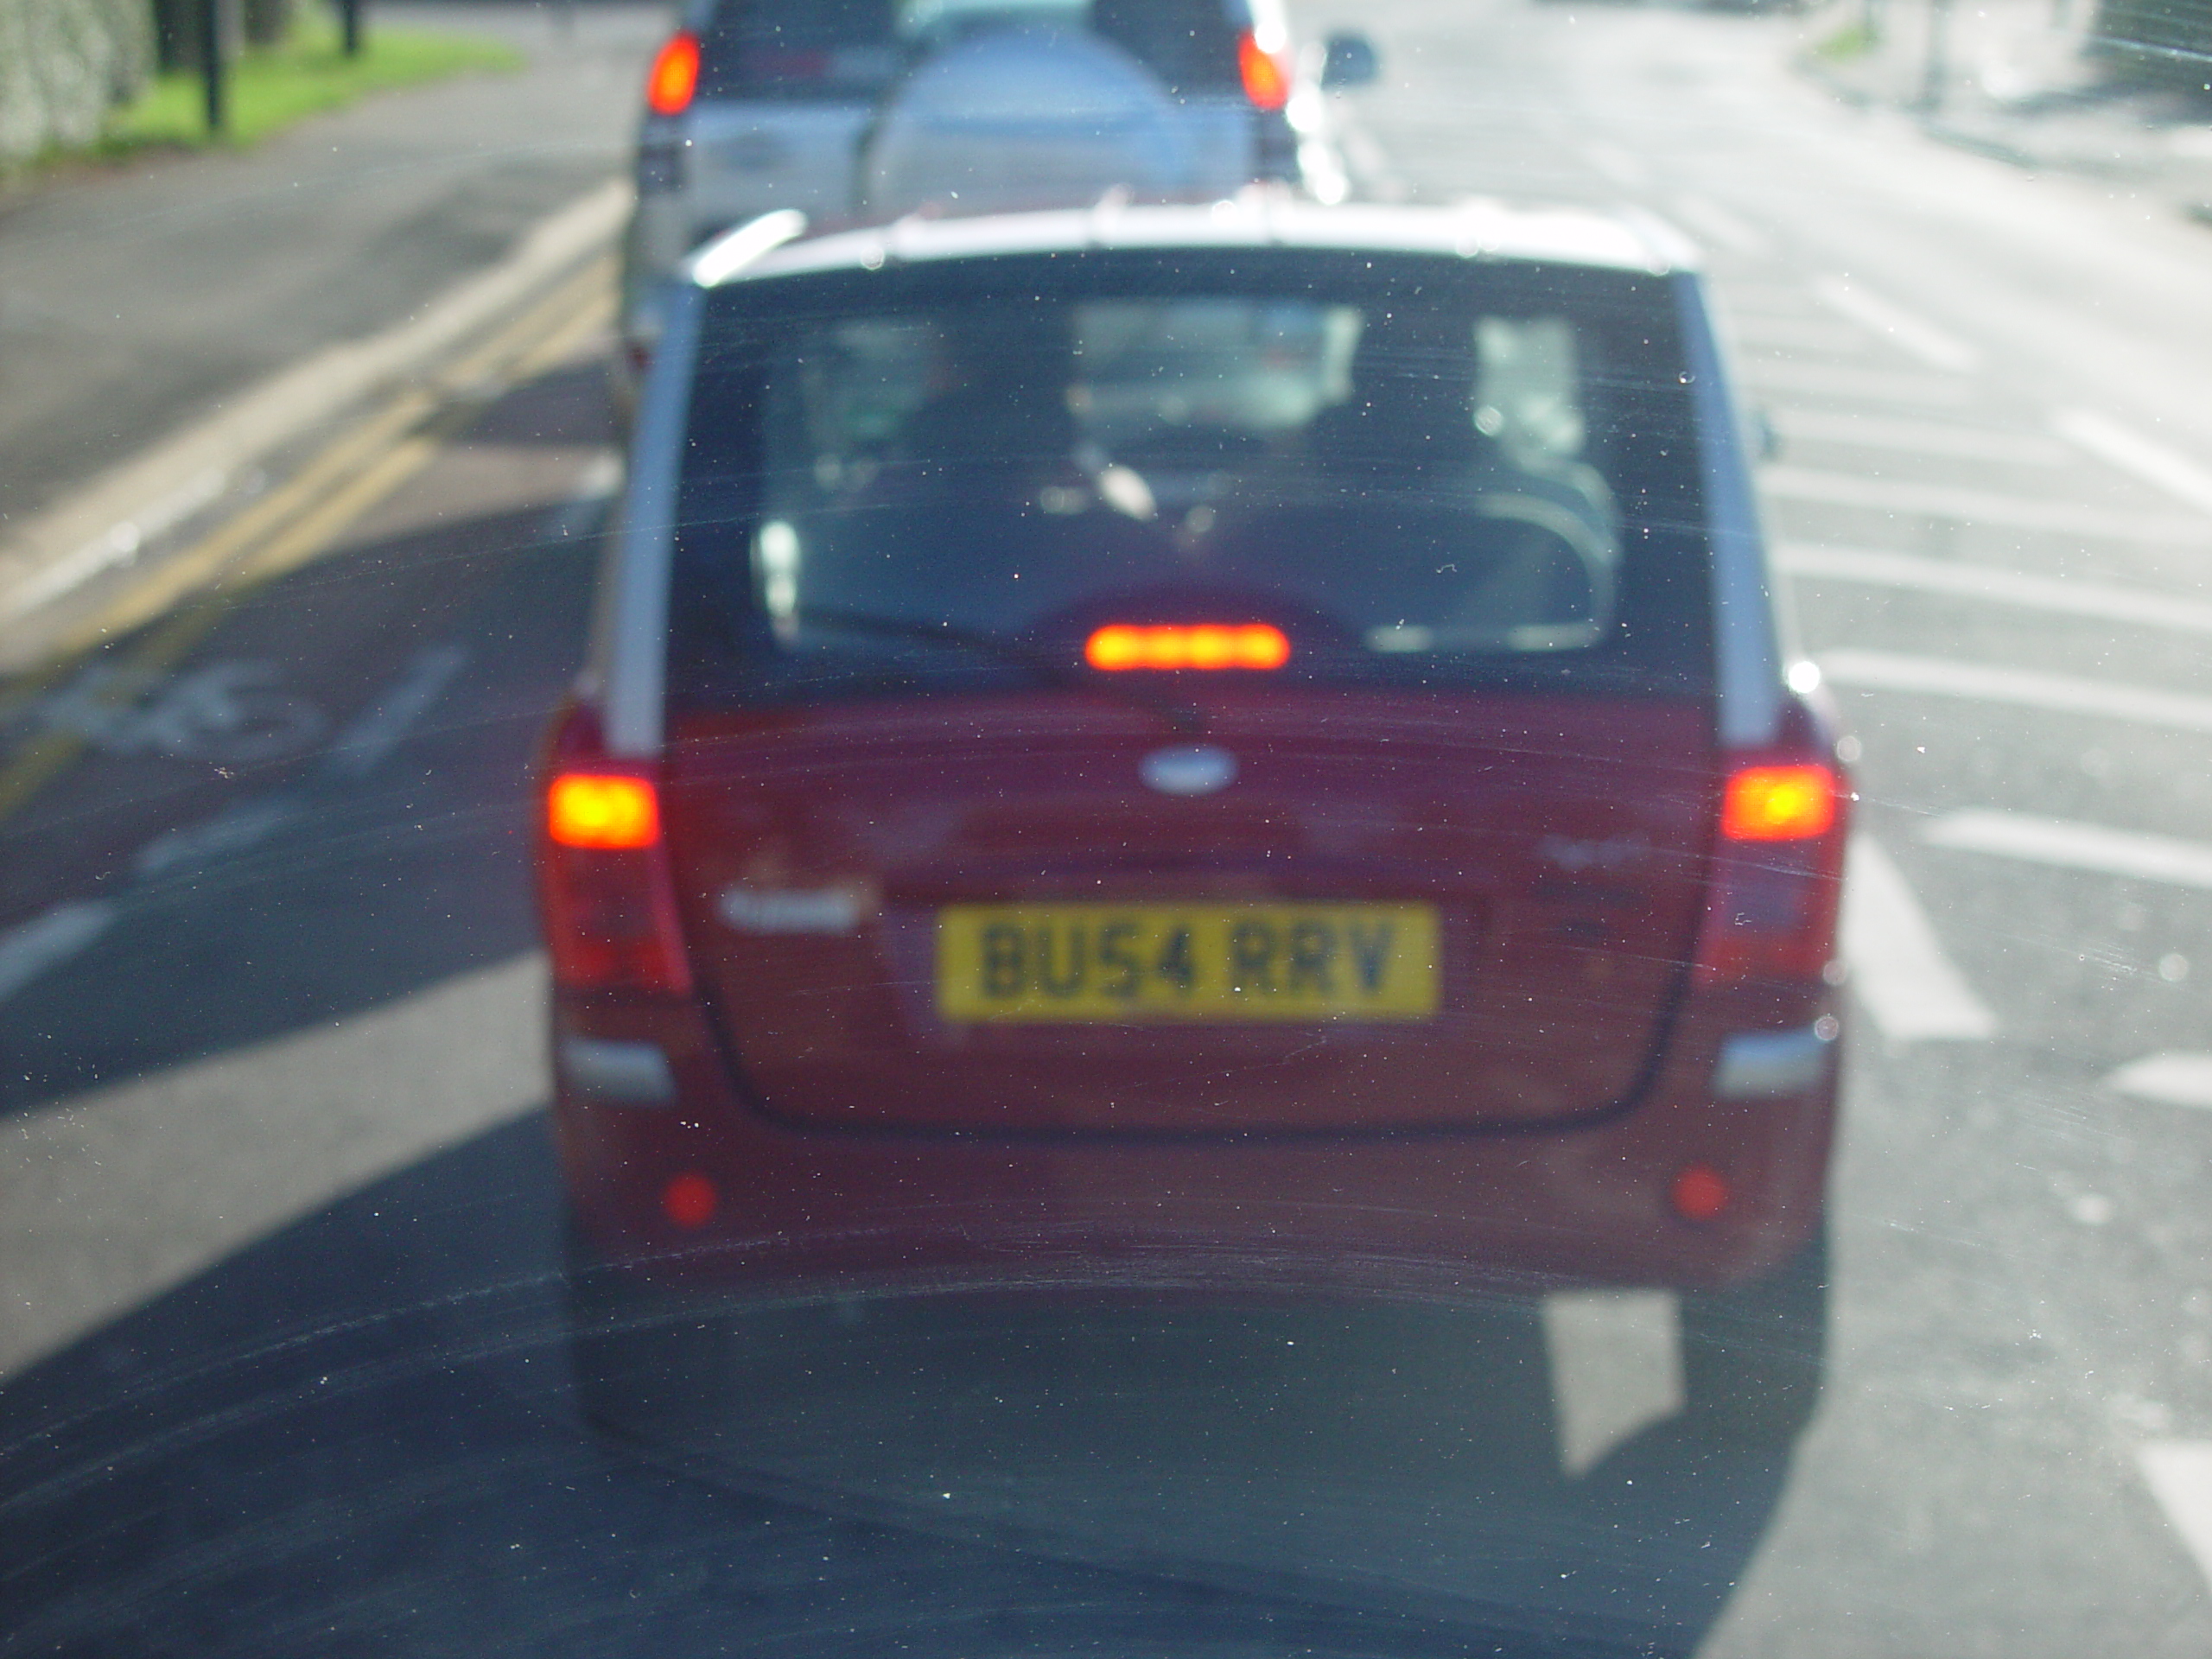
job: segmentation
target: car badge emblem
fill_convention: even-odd
[[[1144,784],[1159,792],[1178,796],[1194,796],[1214,792],[1232,783],[1238,771],[1236,758],[1227,751],[1214,746],[1200,745],[1161,748],[1145,755],[1139,768]]]

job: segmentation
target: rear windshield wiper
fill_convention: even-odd
[[[959,650],[1027,671],[1039,680],[1114,698],[1152,713],[1177,732],[1196,734],[1205,729],[1205,715],[1198,707],[1155,694],[1139,685],[1103,674],[1086,665],[1002,634],[949,624],[930,623],[844,609],[805,607],[791,619],[803,625]]]

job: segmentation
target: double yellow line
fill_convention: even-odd
[[[0,701],[0,717],[16,711],[70,674],[90,652],[149,623],[160,623],[132,644],[93,701],[101,707],[120,709],[181,661],[236,604],[268,583],[322,556],[351,524],[429,463],[446,445],[472,425],[495,396],[559,363],[613,315],[613,261],[601,256],[479,346],[448,364],[432,380],[397,393],[318,452],[286,481],[175,556],[161,562],[91,620],[61,639],[41,667],[20,677]],[[0,820],[18,810],[83,753],[88,739],[74,730],[54,729],[35,738],[0,767]]]

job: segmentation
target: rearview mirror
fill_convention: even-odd
[[[1376,79],[1379,70],[1379,54],[1366,35],[1351,30],[1332,33],[1326,39],[1321,79],[1324,89],[1340,90],[1368,85]]]

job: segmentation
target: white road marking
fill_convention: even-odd
[[[1838,685],[1982,701],[2197,732],[2212,732],[2212,697],[2162,691],[2150,688],[1848,647],[1821,654],[1819,661],[1825,677]]]
[[[1649,168],[1638,157],[1612,144],[1594,142],[1584,144],[1583,154],[1594,168],[1615,184],[1630,189],[1638,189],[1649,183],[1650,175]]]
[[[1753,387],[1770,391],[1906,405],[1957,406],[1969,403],[1975,397],[1975,383],[1966,378],[1791,360],[1747,359],[1738,365],[1742,380]]]
[[[1815,296],[1837,313],[1890,340],[1900,348],[1933,367],[1959,373],[1971,372],[1980,362],[1979,352],[1929,322],[1847,278],[1832,276],[1818,279],[1812,284]]]
[[[0,617],[12,619],[62,596],[112,567],[134,563],[144,544],[166,532],[221,496],[230,481],[230,474],[219,467],[207,467],[45,568],[17,586],[0,606]]]
[[[2212,636],[2212,602],[2145,588],[2081,579],[2046,576],[1975,563],[1878,550],[1785,542],[1772,551],[1777,569],[1796,576],[1824,578],[1958,596],[2080,618],[2092,618]]]
[[[2137,1461],[2145,1478],[2171,1524],[2209,1582],[2212,1582],[2212,1441],[2159,1440],[2145,1443],[2136,1448]]]
[[[1770,416],[1781,434],[1791,439],[1901,453],[2042,467],[2063,464],[2077,459],[2075,452],[2063,444],[2044,435],[1942,422],[1885,418],[1876,415],[1785,409],[1774,410]]]
[[[180,868],[201,867],[216,859],[247,851],[299,816],[303,804],[291,796],[274,795],[236,804],[208,819],[169,830],[141,849],[132,860],[132,871],[139,880],[154,880]]]
[[[0,1259],[10,1263],[5,1319],[0,1319],[0,1375],[18,1370],[350,1191],[527,1112],[546,1097],[543,962],[533,954],[452,979],[368,1012],[146,1076],[11,1117],[0,1141]]]
[[[1919,834],[1923,842],[1949,849],[1975,852],[2044,865],[2196,888],[2212,889],[2212,843],[2112,829],[2099,825],[1989,809],[1971,809],[1946,813],[1923,824]]]
[[[1730,251],[1747,257],[1764,257],[1772,254],[1772,244],[1764,233],[1711,198],[1699,194],[1685,194],[1675,199],[1678,215],[1695,231]]]
[[[2212,1053],[2170,1051],[2152,1054],[2120,1068],[2106,1079],[2107,1086],[2122,1094],[2163,1103],[2212,1109]]]
[[[5,1001],[50,969],[84,950],[105,932],[114,918],[114,905],[104,900],[66,901],[0,935],[0,1001]]]
[[[1640,1430],[1682,1411],[1686,1400],[1677,1297],[1669,1291],[1593,1290],[1550,1294],[1542,1300],[1541,1317],[1548,1363],[1561,1470],[1577,1478]]]
[[[2063,500],[1785,466],[1763,467],[1758,483],[1769,497],[1872,510],[1889,515],[1907,515],[2067,535],[2159,544],[2212,547],[2212,529],[2196,518],[2094,506]]]
[[[1726,332],[1732,342],[1738,347],[1783,354],[1803,353],[1844,356],[1866,349],[1863,334],[1831,321],[1757,314],[1727,318]]]
[[[378,765],[441,698],[467,658],[465,650],[448,643],[429,648],[418,654],[402,676],[345,729],[325,753],[322,769],[331,777],[358,779]]]
[[[1905,877],[1872,836],[1862,833],[1853,837],[1842,906],[1842,945],[1859,1000],[1885,1036],[1895,1040],[1980,1040],[1995,1036],[1998,1022],[1948,957]]]
[[[2212,514],[2212,471],[2161,443],[2141,435],[2101,414],[2090,410],[2075,410],[2059,411],[2052,419],[2055,429],[2085,450],[2149,483],[2199,511]]]

